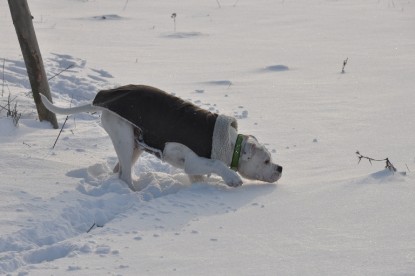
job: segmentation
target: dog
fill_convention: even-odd
[[[205,175],[215,174],[220,176],[228,186],[237,187],[243,184],[241,177],[272,183],[280,179],[283,167],[273,163],[270,152],[251,135],[238,134],[236,119],[229,116],[216,114],[200,108],[189,102],[154,87],[143,85],[127,85],[113,89],[99,91],[94,99],[90,104],[70,108],[62,108],[52,104],[45,96],[41,95],[42,102],[47,109],[58,114],[68,115],[83,112],[92,112],[101,111],[101,121],[103,127],[111,139],[118,158],[118,162],[113,171],[119,174],[119,178],[125,182],[131,190],[135,191],[132,167],[143,151],[149,152],[175,167],[183,169],[192,183],[202,181]]]

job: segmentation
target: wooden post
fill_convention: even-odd
[[[22,52],[30,82],[35,103],[40,121],[45,120],[51,122],[54,128],[59,128],[55,114],[46,109],[41,102],[40,93],[44,94],[50,101],[51,99],[50,90],[39,47],[33,25],[32,20],[33,18],[31,14],[26,0],[8,0],[9,7],[19,42]]]

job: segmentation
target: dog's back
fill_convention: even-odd
[[[210,158],[213,132],[216,120],[218,115],[200,108],[193,104],[153,87],[142,85],[127,85],[115,89],[99,91],[94,100],[93,105],[105,108],[117,114],[128,121],[141,130],[144,142],[149,146],[163,151],[164,147],[167,142],[176,142],[187,146],[200,156]]]

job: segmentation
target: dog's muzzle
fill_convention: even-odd
[[[258,178],[258,180],[261,180],[266,182],[273,183],[277,181],[281,178],[282,174],[283,167],[278,165],[275,165],[274,168],[272,175],[268,177]]]
[[[276,165],[275,171],[272,177],[271,176],[271,181],[268,182],[274,182],[278,181],[281,177],[282,175],[283,167],[278,165]]]

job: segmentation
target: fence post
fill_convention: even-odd
[[[50,101],[51,99],[50,90],[41,54],[32,21],[33,18],[31,14],[26,0],[8,0],[10,11],[24,59],[32,90],[34,100],[40,121],[46,120],[50,122],[54,128],[58,128],[58,125],[56,115],[45,108],[41,102],[40,93],[44,94]]]

